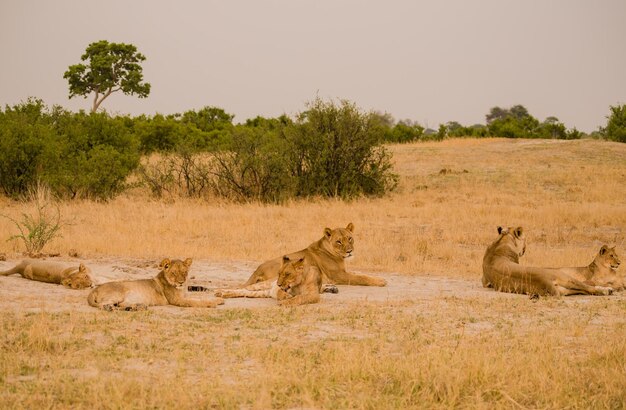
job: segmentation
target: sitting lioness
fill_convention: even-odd
[[[43,282],[59,284],[72,289],[81,289],[91,287],[93,283],[89,274],[89,270],[85,265],[81,263],[77,266],[70,266],[57,262],[33,259],[24,259],[23,261],[11,269],[0,273],[0,275],[7,276],[13,274],[18,274],[27,279]]]
[[[253,298],[272,298],[277,299],[279,305],[288,306],[317,303],[320,299],[320,294],[322,291],[322,279],[319,269],[306,263],[304,259],[292,260],[287,256],[283,256],[282,265],[276,280],[269,280],[253,284],[241,289],[217,289],[214,295],[226,298],[246,297]]]
[[[563,296],[578,294],[601,295],[610,295],[613,291],[611,287],[594,286],[583,283],[570,275],[557,269],[552,269],[523,266],[519,264],[519,258],[525,254],[526,242],[521,226],[515,229],[498,227],[499,238],[487,248],[483,261],[483,272],[482,283],[484,287],[492,287],[496,290],[504,292],[528,294],[532,296],[546,295]]]
[[[621,262],[616,252],[614,247],[603,245],[598,252],[593,260],[588,266],[580,267],[573,267],[555,268],[559,271],[568,274],[589,285],[612,287],[616,291],[624,290],[626,286],[626,279],[618,274],[615,270],[620,266]]]
[[[182,307],[214,307],[223,303],[223,299],[216,298],[211,300],[195,300],[185,298],[182,289],[187,279],[189,268],[192,263],[192,259],[187,259],[183,261],[177,259],[171,260],[166,258],[159,265],[160,271],[155,278],[150,279],[121,281],[104,283],[93,290],[88,296],[89,305],[106,310],[145,310],[147,306],[164,305],[169,304]]]
[[[339,228],[333,229],[325,228],[323,237],[302,250],[286,255],[291,260],[306,259],[308,265],[317,267],[321,273],[323,283],[342,285],[386,286],[386,279],[350,273],[346,271],[344,260],[352,256],[354,243],[352,234],[355,226],[350,222],[346,228]],[[241,287],[244,287],[276,278],[282,265],[282,258],[280,257],[265,262],[259,266],[251,276]]]

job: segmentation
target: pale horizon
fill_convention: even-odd
[[[57,104],[72,110],[90,109],[91,98],[69,98],[68,83],[62,76],[69,66],[78,63],[88,44],[101,40],[133,44],[148,58],[143,64],[145,81],[153,85],[149,97],[142,99],[115,93],[101,104],[110,113],[137,115],[172,114],[214,105],[235,116],[235,123],[255,117],[293,116],[305,109],[305,103],[315,98],[351,100],[363,109],[390,113],[396,120],[409,119],[431,128],[453,120],[465,125],[483,124],[490,107],[523,104],[540,122],[553,115],[568,127],[590,133],[605,125],[612,105],[626,104],[626,50],[625,1],[613,0],[593,2],[560,0],[519,2],[491,0],[397,1],[380,2],[351,0],[287,1],[142,1],[76,2],[65,0],[50,2],[1,0],[0,5],[0,34],[3,62],[0,68],[0,105],[14,105],[36,96],[50,106]]]

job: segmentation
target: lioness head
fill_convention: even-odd
[[[327,242],[329,246],[328,247],[331,252],[332,253],[341,258],[348,258],[352,256],[354,242],[352,234],[354,227],[353,223],[349,223],[346,228],[337,228],[335,229],[325,228],[324,233],[324,238]]]
[[[523,231],[522,227],[513,228],[511,227],[505,228],[498,226],[498,232],[500,235],[500,242],[506,238],[510,240],[508,241],[513,248],[514,252],[520,257],[524,255],[526,248],[526,240]]]
[[[189,269],[192,263],[192,259],[188,258],[183,261],[177,259],[171,260],[167,258],[162,260],[159,266],[163,273],[164,273],[164,277],[168,284],[174,287],[178,288],[182,287],[185,283],[188,275]]]
[[[92,279],[89,275],[90,271],[85,265],[81,263],[77,272],[75,272],[69,275],[61,281],[61,285],[65,286],[72,289],[82,289],[90,287],[93,285]]]
[[[615,247],[610,248],[606,245],[603,245],[599,251],[597,257],[596,255],[595,261],[598,265],[602,266],[609,267],[614,270],[618,268],[621,262],[615,250]]]
[[[277,281],[277,285],[284,291],[287,292],[291,289],[296,287],[301,284],[304,278],[304,258],[292,260],[287,256],[283,256],[282,265],[280,269]]]

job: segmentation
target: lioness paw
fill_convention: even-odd
[[[328,284],[323,286],[322,293],[331,293],[336,294],[340,291],[339,290],[336,285],[332,284]]]
[[[127,306],[123,309],[126,311],[144,311],[148,309],[148,306],[144,304],[136,304],[128,306]]]
[[[238,297],[237,292],[236,292],[232,290],[224,289],[217,289],[215,290],[214,291],[214,296],[218,297],[219,298],[229,298]]]

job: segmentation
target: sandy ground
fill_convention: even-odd
[[[469,280],[423,276],[409,276],[390,273],[376,275],[384,277],[389,284],[385,287],[339,286],[339,294],[323,294],[320,303],[329,306],[336,306],[364,302],[397,302],[411,300],[413,307],[422,305],[427,306],[435,300],[452,296],[463,299],[520,298],[527,298],[527,296],[495,292],[482,287],[478,273],[476,280]],[[0,310],[7,311],[34,312],[43,311],[94,311],[85,301],[90,290],[71,290],[59,285],[37,282],[25,279],[18,274],[6,277],[0,275]],[[255,268],[257,263],[247,262],[236,262],[216,263],[197,259],[192,265],[188,285],[200,285],[210,289],[234,286],[244,282]],[[92,276],[97,283],[119,280],[151,278],[158,273],[158,261],[151,260],[120,258],[102,258],[100,259],[80,260],[92,269]],[[265,308],[275,306],[276,302],[271,299],[236,298],[228,300],[217,309],[248,308]],[[573,296],[564,299],[573,304],[580,303],[595,297],[589,296]],[[191,298],[208,298],[214,296],[210,292],[188,292]],[[0,261],[0,270],[6,270],[15,265],[19,260]],[[174,313],[184,308],[168,306],[151,308]],[[54,258],[53,260],[70,264],[78,264],[79,260],[66,258]],[[626,291],[610,296],[611,299],[626,300]],[[370,273],[355,271],[355,273]]]

